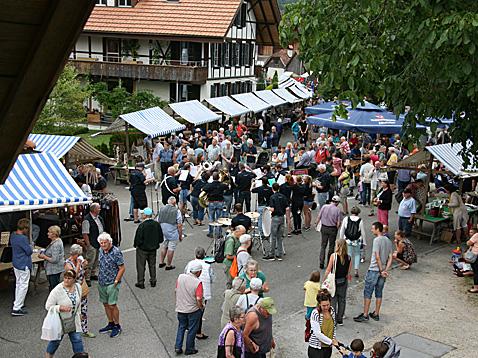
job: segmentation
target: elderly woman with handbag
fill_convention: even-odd
[[[478,293],[478,258],[477,260],[478,252],[478,234],[474,234],[467,242],[469,249],[465,254],[465,258],[471,265],[473,272],[473,276],[474,284],[472,288],[467,291],[470,293]]]
[[[47,311],[52,310],[60,316],[61,326],[61,334],[60,339],[49,341],[46,351],[46,358],[52,358],[57,350],[60,344],[64,334],[68,334],[71,342],[74,354],[84,352],[84,348],[81,336],[80,308],[82,291],[80,285],[76,281],[76,274],[74,270],[69,270],[64,273],[63,283],[58,284],[50,293],[46,302],[45,307]]]
[[[61,233],[61,228],[55,225],[48,228],[48,237],[51,241],[44,251],[43,251],[37,256],[41,259],[45,260],[44,264],[45,270],[49,285],[49,291],[51,292],[61,281],[61,275],[64,269],[64,248],[62,240],[60,237]]]
[[[76,275],[76,282],[80,285],[82,289],[81,304],[81,314],[80,312],[82,333],[83,337],[92,338],[97,337],[93,333],[88,330],[88,319],[87,315],[88,309],[88,300],[89,288],[86,283],[85,278],[85,271],[87,266],[87,262],[82,256],[82,247],[77,244],[73,244],[70,249],[70,255],[65,261],[64,267],[66,271],[71,270],[75,271]]]

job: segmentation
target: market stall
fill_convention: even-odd
[[[188,122],[196,126],[220,120],[221,116],[212,111],[197,100],[190,101],[182,102],[168,104],[175,113]]]
[[[237,94],[230,96],[234,99],[245,107],[246,107],[251,111],[255,113],[259,113],[272,107],[273,106],[268,103],[267,103],[251,93],[244,93],[240,94]]]
[[[283,99],[277,95],[271,90],[264,90],[260,91],[253,92],[254,96],[255,95],[265,102],[271,105],[272,106],[277,107],[288,104],[287,100]]]
[[[218,97],[210,98],[206,99],[206,103],[207,102],[214,107],[225,114],[231,117],[237,117],[251,113],[251,110],[235,101],[231,98],[227,96]]]

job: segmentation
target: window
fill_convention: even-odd
[[[246,26],[247,10],[247,3],[242,3],[238,11],[234,22],[234,25],[238,27],[238,28],[242,28]]]
[[[210,98],[213,98],[217,96],[216,93],[216,88],[214,84],[210,86]]]
[[[213,67],[220,67],[220,55],[221,51],[220,44],[215,43],[212,47],[213,59]]]
[[[236,67],[240,67],[242,65],[241,54],[241,43],[237,42],[234,45],[234,56],[233,56],[235,64]]]
[[[132,1],[130,0],[116,0],[116,6],[121,7],[131,7],[132,5]]]
[[[105,6],[107,5],[107,0],[96,0],[96,5],[100,5]]]
[[[231,55],[230,57],[231,52],[230,49],[231,47],[229,42],[227,42],[223,44],[224,54],[224,66],[226,67],[230,67],[231,63]]]
[[[220,86],[220,90],[221,96],[225,96],[227,95],[226,90],[226,86],[225,84],[221,84]]]
[[[242,46],[243,47],[242,52],[242,64],[247,67],[251,66],[250,65],[250,44],[248,43],[243,43]]]

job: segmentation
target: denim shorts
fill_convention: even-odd
[[[364,298],[371,299],[374,291],[375,291],[375,297],[379,299],[382,298],[383,289],[385,284],[386,279],[380,275],[380,271],[374,271],[368,270],[365,279]]]

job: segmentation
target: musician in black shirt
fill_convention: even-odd
[[[251,192],[252,180],[257,176],[253,172],[247,171],[245,166],[242,162],[239,165],[240,172],[236,175],[235,184],[237,188],[239,193],[237,202],[243,205],[244,201],[245,203],[246,211],[249,212],[251,211]]]
[[[222,217],[223,208],[224,202],[224,193],[228,187],[223,183],[219,182],[219,173],[214,171],[213,176],[213,183],[208,183],[203,187],[203,191],[207,193],[209,203],[208,208],[209,222],[210,224],[216,221]],[[213,238],[213,226],[209,225],[209,231],[207,236]],[[221,228],[219,226],[219,234],[219,236],[221,232]]]
[[[243,209],[242,205],[238,203],[234,207],[236,215],[231,221],[231,228],[234,230],[238,225],[242,225],[246,228],[246,232],[248,232],[252,226],[252,222],[251,218],[250,218],[244,214],[243,213]]]
[[[167,174],[164,178],[160,185],[161,189],[162,201],[163,205],[167,205],[169,197],[174,196],[178,203],[179,199],[179,193],[181,189],[178,182],[177,178],[175,176],[177,171],[172,166],[167,169]]]
[[[193,218],[195,221],[195,225],[203,226],[203,223],[205,210],[199,203],[199,196],[204,186],[206,185],[210,175],[206,172],[204,172],[201,177],[194,181],[192,185],[193,188],[190,195],[190,199],[193,209]]]
[[[259,215],[258,225],[261,235],[263,235],[262,222],[262,214],[264,210],[269,204],[270,198],[273,194],[272,189],[269,185],[268,177],[261,177],[262,186],[255,187],[250,191],[253,193],[258,193],[257,210],[260,216]]]
[[[282,262],[283,251],[282,234],[283,236],[284,226],[285,222],[284,217],[286,210],[289,205],[289,201],[284,195],[279,192],[280,187],[278,183],[274,183],[272,187],[273,193],[270,199],[269,208],[272,216],[271,221],[271,225],[270,248],[269,254],[262,259],[272,261],[277,260]]]

